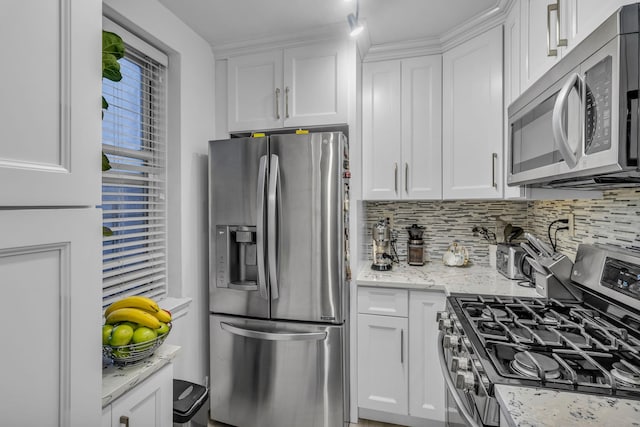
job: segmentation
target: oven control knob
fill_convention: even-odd
[[[439,330],[444,331],[450,331],[452,328],[452,324],[453,326],[452,320],[447,318],[443,318],[439,320]]]
[[[473,365],[475,369],[478,373],[484,372],[484,369],[481,362],[477,359],[473,361]]]
[[[454,320],[453,325],[454,325],[454,329],[458,331],[463,331],[462,323],[458,320]]]
[[[463,371],[461,370],[456,373],[456,388],[464,390],[472,390],[475,385],[475,378],[473,372],[469,371]]]
[[[448,334],[444,336],[443,340],[443,344],[444,348],[449,349],[458,349],[459,347],[459,337],[456,335]]]
[[[461,356],[453,356],[451,362],[451,371],[455,372],[458,371],[466,371],[471,369],[471,362],[467,357]]]
[[[436,313],[436,321],[439,322],[440,322],[441,319],[447,319],[450,317],[450,313],[446,311],[440,311]]]
[[[473,353],[473,349],[471,343],[471,342],[468,337],[464,336],[466,337],[462,337],[461,342],[462,344],[469,353]]]
[[[484,374],[479,374],[480,382],[485,390],[488,390],[491,384],[488,377]]]

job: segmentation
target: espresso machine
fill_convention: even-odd
[[[372,227],[372,254],[373,262],[371,268],[378,271],[386,271],[391,270],[393,259],[391,252],[392,245],[391,232],[388,221],[389,220],[381,219]]]
[[[424,228],[425,227],[414,224],[411,226],[405,228],[408,232],[409,236],[407,252],[407,260],[409,265],[418,266],[422,266],[425,264],[424,259],[424,242],[423,238]]]

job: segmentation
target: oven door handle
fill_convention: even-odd
[[[445,352],[443,343],[444,337],[444,332],[440,331],[438,339],[438,352],[440,365],[449,393],[453,398],[461,416],[469,427],[482,427],[475,420],[472,414],[467,409],[459,395],[453,381],[450,377],[448,368],[447,366]]]

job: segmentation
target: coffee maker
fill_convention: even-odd
[[[393,258],[391,254],[391,232],[387,220],[381,218],[372,228],[372,254],[373,262],[371,268],[378,271],[386,271],[391,270]]]
[[[422,237],[424,232],[424,227],[414,224],[411,226],[406,228],[409,234],[408,246],[407,255],[407,260],[409,265],[418,266],[422,266],[425,264],[424,259],[424,242]]]

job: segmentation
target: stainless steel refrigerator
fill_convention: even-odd
[[[345,200],[348,196],[348,149],[346,136],[339,132],[301,134],[287,134],[258,138],[239,138],[209,142],[210,278],[210,328],[211,418],[238,427],[332,427],[345,425],[348,419],[348,341],[346,321],[348,313],[348,287],[346,282],[348,247],[348,215]]]

